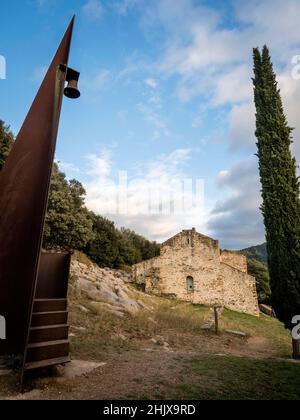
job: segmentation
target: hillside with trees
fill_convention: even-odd
[[[251,247],[244,249],[239,252],[247,257],[248,267],[248,273],[256,278],[257,289],[259,301],[261,303],[270,304],[271,294],[270,283],[270,279],[268,267],[267,262],[267,250],[266,243]]]
[[[159,255],[160,248],[159,244],[150,241],[130,230],[125,228],[117,229],[114,223],[106,218],[89,211],[85,206],[85,190],[82,184],[75,179],[68,181],[64,173],[59,169],[59,165],[55,162],[53,169],[44,235],[43,247],[47,250],[80,250],[90,257],[92,261],[102,267],[125,269],[136,263]],[[266,244],[245,249],[240,252],[248,257],[248,272],[256,278],[260,303],[270,303],[270,291]],[[8,126],[0,120],[0,167],[1,169],[13,143],[14,138]]]
[[[249,259],[256,260],[264,264],[267,264],[268,257],[267,254],[267,246],[265,242],[264,244],[251,247],[241,250],[240,252],[249,258]]]
[[[270,278],[268,269],[267,265],[257,260],[248,258],[247,263],[248,261],[248,273],[252,276],[256,278],[257,291],[258,295],[259,303],[270,304],[271,295],[270,282]]]
[[[151,258],[159,254],[160,246],[155,242],[150,241],[130,230],[123,228],[118,230],[113,222],[88,210],[85,205],[85,190],[82,184],[75,179],[68,181],[64,173],[59,169],[59,165],[55,163],[53,168],[45,227],[43,246],[45,250],[77,250],[82,251],[101,267],[118,268],[125,268],[146,259]],[[14,137],[9,128],[0,120],[0,170],[1,170],[13,144]]]

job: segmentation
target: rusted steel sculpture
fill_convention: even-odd
[[[52,364],[62,356],[68,357],[66,306],[67,284],[70,259],[68,254],[47,254],[41,259],[42,240],[49,193],[50,182],[63,95],[73,98],[80,96],[77,86],[79,73],[67,67],[75,16],[69,26],[19,133],[3,169],[0,173],[0,314],[6,318],[6,340],[0,340],[0,355],[21,355],[23,360],[23,368],[39,367],[45,359],[52,360]],[[64,283],[61,289],[56,287],[57,282]],[[54,326],[60,325],[60,333],[56,332]],[[64,87],[69,82],[68,87]]]

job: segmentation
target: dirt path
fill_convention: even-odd
[[[177,384],[184,380],[184,370],[182,364],[182,356],[186,357],[188,356],[175,353],[140,351],[131,351],[120,354],[110,355],[104,359],[105,364],[89,373],[82,376],[71,379],[67,379],[63,377],[47,377],[36,380],[30,385],[35,388],[22,395],[12,392],[8,399],[24,399],[29,400],[52,399],[69,399],[73,400],[82,399],[96,400],[107,399],[151,399],[164,398],[165,394],[165,390],[173,387]]]
[[[184,350],[174,349],[156,346],[151,346],[147,343],[140,342],[140,349],[127,351],[119,353],[107,353],[102,355],[101,361],[103,365],[90,372],[74,378],[67,378],[58,374],[37,379],[31,379],[30,386],[25,394],[19,394],[11,379],[11,387],[6,394],[6,398],[13,399],[38,400],[43,399],[69,399],[73,400],[84,399],[94,400],[111,399],[153,399],[178,398],[178,387],[186,382],[191,383],[199,381],[199,376],[193,377],[194,373],[189,367],[195,357],[219,355],[217,357],[236,356],[242,356],[263,359],[269,357],[267,343],[260,337],[251,337],[248,342],[242,339],[229,336],[227,340],[222,339],[222,346],[217,337],[211,335],[210,340],[206,340],[206,345],[201,347],[201,343],[195,343],[194,349],[188,348]]]

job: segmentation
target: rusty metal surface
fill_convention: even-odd
[[[68,65],[68,60],[74,22],[74,17],[55,56],[16,140],[10,155],[0,175],[0,314],[5,316],[7,325],[7,340],[0,340],[0,354],[10,353],[17,354],[23,354],[25,350],[29,327],[38,269],[45,216],[48,198],[50,180],[54,154],[65,79],[65,74],[59,70],[60,64]]]
[[[62,299],[67,298],[69,273],[70,269],[71,255],[70,253],[42,253],[39,268],[35,299]]]

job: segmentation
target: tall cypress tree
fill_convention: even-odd
[[[272,304],[278,317],[288,329],[292,328],[292,318],[300,313],[300,218],[299,181],[296,174],[296,162],[291,153],[292,135],[292,130],[288,125],[284,112],[282,102],[268,48],[264,46],[262,53],[258,49],[254,49],[254,90],[256,110],[256,132],[260,175],[262,187],[262,195],[263,201],[262,210],[266,231],[268,258],[272,295]]]

